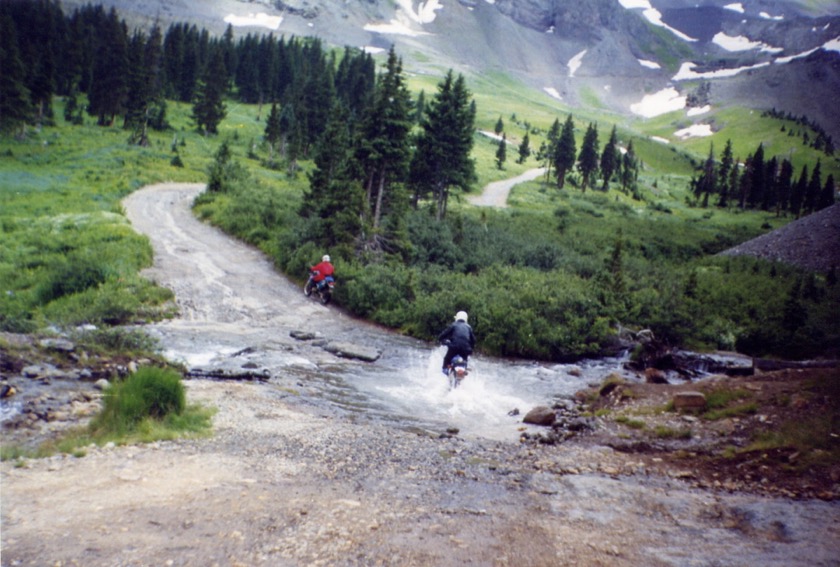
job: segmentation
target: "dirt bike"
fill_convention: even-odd
[[[332,276],[328,276],[319,282],[315,283],[313,279],[314,275],[312,272],[304,287],[304,294],[308,297],[315,291],[323,305],[327,305],[331,300],[335,285],[335,281]]]
[[[466,376],[468,375],[469,371],[467,367],[467,360],[459,355],[455,355],[452,360],[447,373],[450,390],[457,388]]]

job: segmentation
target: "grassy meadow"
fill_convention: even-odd
[[[617,190],[582,192],[569,184],[562,190],[538,180],[515,187],[508,209],[478,209],[454,195],[446,221],[435,223],[425,210],[410,213],[406,221],[411,246],[402,262],[391,259],[380,265],[361,266],[348,251],[332,251],[340,278],[335,301],[349,311],[418,337],[431,339],[459,308],[469,311],[483,352],[555,360],[598,354],[610,341],[618,325],[633,329],[650,328],[666,342],[702,349],[738,349],[765,356],[815,356],[840,343],[838,324],[825,314],[839,310],[840,289],[825,276],[749,259],[717,258],[713,254],[792,220],[760,212],[688,207],[688,181],[713,141],[716,153],[731,139],[737,156],[749,153],[762,141],[770,154],[791,152],[792,139],[780,130],[781,122],[741,109],[726,109],[696,118],[722,129],[712,137],[680,141],[670,135],[686,123],[684,112],[646,120],[621,118],[619,136],[622,146],[632,139],[642,165],[638,200]],[[55,125],[29,130],[25,139],[0,138],[0,330],[31,333],[52,326],[67,329],[86,324],[111,326],[172,315],[171,293],[138,277],[153,257],[148,241],[133,232],[122,213],[119,199],[147,184],[165,181],[204,182],[218,145],[226,139],[249,177],[232,192],[200,199],[195,212],[201,217],[262,248],[282,271],[297,279],[322,252],[306,240],[308,225],[296,215],[312,164],[304,161],[296,173],[261,166],[268,154],[261,141],[269,108],[230,103],[218,137],[205,138],[194,129],[188,105],[168,102],[169,131],[151,133],[148,148],[128,145],[129,133],[118,126],[99,128],[89,116],[81,127],[64,123],[61,100],[55,101]],[[562,122],[569,110],[544,93],[527,89],[506,76],[485,76],[467,81],[477,105],[477,130],[492,131],[501,115],[510,144],[503,170],[495,166],[497,141],[476,133],[474,151],[479,190],[484,185],[542,165],[533,158],[516,165],[517,147],[528,126],[532,149],[535,153],[555,118]],[[579,145],[588,122],[597,122],[602,148],[617,117],[608,112],[573,109]],[[439,77],[410,76],[411,90],[433,96]],[[814,153],[798,145],[794,164],[817,162]],[[840,173],[836,160],[823,159],[823,176]],[[670,145],[650,140],[651,135],[671,138]]]

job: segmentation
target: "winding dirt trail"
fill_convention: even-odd
[[[483,190],[481,194],[469,197],[469,202],[474,205],[478,206],[507,208],[507,202],[511,189],[518,184],[536,179],[545,173],[544,167],[527,171],[516,177],[489,183]]]
[[[570,565],[665,566],[762,565],[766,566],[837,565],[840,511],[835,503],[789,500],[693,489],[682,480],[650,474],[640,462],[607,448],[569,444],[556,447],[464,439],[401,430],[357,416],[342,417],[306,403],[295,390],[306,385],[285,380],[282,367],[271,384],[198,380],[187,380],[189,400],[216,407],[214,437],[129,447],[92,448],[81,458],[65,456],[0,464],[2,495],[2,565],[167,566],[333,565],[338,566],[545,566]],[[305,325],[314,317],[329,317],[342,334],[362,333],[376,341],[375,331],[307,300],[257,252],[194,220],[188,207],[199,186],[163,185],[140,190],[125,200],[126,213],[136,228],[150,237],[156,252],[154,266],[147,274],[175,290],[184,316],[157,329],[163,340],[239,344],[251,327],[286,329]],[[278,331],[274,337],[247,337],[250,343],[288,353],[288,359],[313,365],[338,363],[323,351],[299,345]]]

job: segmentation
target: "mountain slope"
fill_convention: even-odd
[[[693,0],[430,0],[366,0],[350,3],[339,0],[265,0],[250,2],[231,0],[100,0],[107,7],[114,6],[130,25],[147,26],[158,20],[164,27],[174,21],[189,21],[220,34],[231,23],[238,34],[271,33],[292,36],[316,35],[331,45],[385,50],[394,44],[411,72],[435,72],[451,68],[467,74],[502,70],[541,90],[546,89],[573,108],[597,92],[598,105],[625,115],[644,96],[672,86],[683,96],[701,81],[712,82],[717,104],[776,109],[817,119],[828,132],[840,139],[840,108],[832,102],[840,87],[836,66],[840,65],[840,5],[820,0],[742,1],[709,0],[699,7]],[[89,0],[62,0],[67,11]]]

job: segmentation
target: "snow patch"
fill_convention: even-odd
[[[681,65],[680,70],[671,79],[675,81],[702,79],[707,79],[727,77],[731,77],[743,72],[771,65],[767,61],[750,66],[698,73],[692,70],[697,64],[690,62],[686,62]]]
[[[660,12],[652,6],[649,0],[617,0],[625,9],[642,9],[643,16],[652,24],[666,29],[685,41],[694,42],[698,40],[691,37],[676,29],[669,26],[662,21],[662,16]]]
[[[660,69],[661,65],[656,62],[647,60],[637,59],[642,66],[647,68],[654,69]]]
[[[575,72],[579,69],[582,63],[583,58],[587,52],[587,50],[583,50],[572,58],[569,61],[567,65],[569,69],[569,77],[574,77]]]
[[[670,144],[670,140],[657,136],[653,136],[650,138],[654,141],[664,144]]]
[[[686,113],[688,117],[701,115],[707,113],[711,110],[711,105],[706,105],[702,107],[694,107],[689,109]]]
[[[742,14],[745,13],[745,10],[742,3],[734,3],[733,4],[729,4],[724,6],[724,9],[726,9],[734,11]]]
[[[679,95],[678,91],[674,87],[670,87],[649,95],[645,95],[641,101],[630,106],[630,110],[635,114],[648,118],[657,116],[685,108],[687,97]]]
[[[838,37],[825,43],[822,47],[828,51],[833,51],[840,52],[840,35]]]
[[[694,137],[704,137],[714,135],[710,124],[696,124],[677,131],[673,134],[682,140]]]
[[[775,16],[771,16],[769,13],[761,11],[759,15],[762,18],[766,19],[779,21],[784,19],[784,15]]]
[[[271,16],[265,13],[250,13],[245,16],[241,16],[230,14],[224,18],[224,21],[234,27],[263,27],[274,30],[278,30],[283,20],[282,16]]]
[[[563,100],[561,95],[560,94],[555,88],[551,87],[544,87],[544,91],[552,97],[557,99],[559,100]]]
[[[364,46],[362,49],[364,52],[373,55],[380,54],[386,51],[384,48],[372,46]]]
[[[412,28],[412,24],[425,24],[433,22],[436,17],[436,11],[443,8],[438,0],[429,0],[419,3],[416,12],[412,4],[412,0],[397,0],[398,9],[393,19],[387,23],[365,25],[364,30],[383,34],[402,35],[413,37],[429,34],[427,32],[419,31]]]
[[[777,58],[774,62],[777,64],[785,64],[797,59],[804,58],[810,55],[818,50],[820,48],[815,48],[805,52],[795,55],[784,57]]]
[[[722,32],[718,32],[711,41],[728,51],[733,52],[753,50],[758,49],[763,52],[776,53],[783,51],[783,48],[772,47],[765,43],[757,41],[752,41],[748,38],[744,36],[729,36]]]

